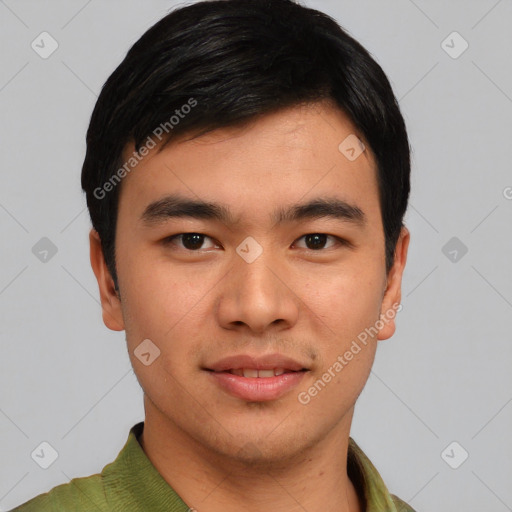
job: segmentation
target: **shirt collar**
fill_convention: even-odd
[[[362,503],[362,509],[366,512],[398,512],[393,499],[381,477],[377,470],[362,450],[352,438],[349,438],[349,442],[347,462],[347,472],[350,479],[354,485]]]
[[[140,422],[131,428],[127,441],[115,461],[104,468],[102,475],[106,496],[115,496],[115,503],[120,505],[112,509],[118,512],[126,510],[128,505],[131,512],[143,512],[149,510],[153,512],[189,512],[189,508],[172,488],[167,483],[153,465],[144,452],[138,440],[143,430],[144,423]],[[349,438],[347,469],[348,475],[355,487],[362,502],[364,512],[398,512],[392,497],[377,470],[352,438]]]

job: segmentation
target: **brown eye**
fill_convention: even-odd
[[[203,244],[205,236],[200,234],[194,233],[187,233],[182,235],[182,241],[183,245],[186,249],[193,250],[200,249]]]
[[[334,245],[332,244],[326,247],[326,244],[330,238],[339,242],[337,243],[342,243],[342,240],[334,236],[321,233],[313,233],[305,235],[298,240],[304,240],[306,246],[305,248],[316,251],[332,247]]]
[[[306,246],[310,249],[316,250],[324,248],[325,245],[327,241],[327,235],[321,234],[310,234],[305,236],[305,238]]]
[[[205,249],[203,246],[205,239],[212,239],[206,235],[199,233],[182,233],[168,237],[163,241],[165,245],[176,245],[176,241],[181,241],[181,248],[191,251],[197,251],[200,249]],[[215,244],[210,245],[212,246],[206,248],[213,248]]]

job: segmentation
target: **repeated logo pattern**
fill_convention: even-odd
[[[413,190],[406,222],[413,236],[403,288],[403,306],[395,338],[383,344],[355,416],[352,435],[364,445],[393,491],[419,510],[471,510],[512,511],[510,436],[512,392],[509,375],[512,347],[509,323],[512,312],[512,174],[510,147],[512,108],[511,38],[512,4],[506,1],[454,3],[409,1],[387,3],[350,1],[330,4],[330,13],[374,54],[390,78],[408,125],[413,151]],[[43,7],[31,2],[0,0],[0,29],[4,49],[0,74],[0,134],[3,144],[0,228],[3,239],[0,272],[1,344],[0,425],[1,431],[0,510],[7,510],[58,483],[83,474],[72,469],[78,457],[95,458],[105,451],[105,464],[116,454],[100,443],[91,447],[92,431],[115,433],[123,438],[133,422],[133,411],[111,415],[122,396],[142,415],[139,390],[120,334],[118,346],[112,347],[112,334],[102,327],[97,287],[88,265],[87,233],[90,221],[78,187],[86,126],[100,87],[138,35],[176,3],[164,1],[140,2],[46,1]],[[149,370],[161,354],[156,343],[145,338],[132,354]],[[247,265],[257,261],[264,249],[250,233],[235,250]],[[353,162],[367,149],[354,133],[340,141],[339,152]],[[323,2],[309,0],[308,6],[323,10]]]

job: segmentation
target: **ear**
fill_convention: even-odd
[[[100,237],[96,230],[91,229],[89,236],[90,246],[90,259],[92,268],[98,283],[102,308],[102,313],[104,324],[110,329],[116,331],[120,331],[124,330],[124,322],[122,314],[121,303],[119,296],[115,288],[114,282],[105,262]]]
[[[407,228],[402,227],[396,246],[393,265],[388,274],[386,288],[383,298],[380,317],[383,327],[379,329],[377,340],[384,340],[389,338],[394,334],[396,326],[395,323],[395,317],[400,308],[402,278],[406,262],[410,238],[410,234]]]

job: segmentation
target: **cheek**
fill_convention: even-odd
[[[159,340],[159,343],[166,343],[183,320],[190,322],[190,316],[205,294],[205,289],[208,289],[209,283],[207,279],[195,280],[189,276],[190,272],[184,272],[175,269],[171,271],[170,264],[141,254],[139,258],[135,255],[124,259],[119,265],[120,286],[122,295],[123,313],[125,317],[127,336],[136,339],[141,337]]]
[[[334,338],[333,347],[339,348],[340,344],[345,343],[358,334],[371,324],[375,323],[379,317],[382,298],[383,283],[377,274],[373,275],[367,270],[354,271],[350,270],[343,270],[335,274],[308,281],[304,286],[304,302],[313,311],[324,326],[326,332],[330,334],[329,338]]]
[[[205,337],[205,319],[206,293],[209,288],[207,280],[194,283],[181,272],[165,272],[153,265],[150,270],[144,271],[140,266],[132,275],[136,274],[127,287],[123,305],[127,342],[133,367],[142,388],[155,404],[176,403],[184,399],[183,389],[189,386],[197,371],[196,361],[201,342]],[[159,349],[159,355],[150,366],[143,365],[134,354],[141,342],[148,338]]]
[[[330,416],[340,419],[355,402],[365,385],[371,370],[377,346],[376,331],[371,330],[379,318],[381,299],[380,289],[381,283],[368,279],[364,281],[356,278],[332,280],[327,287],[316,291],[311,298],[313,311],[321,313],[317,332],[318,336],[317,345],[321,353],[319,364],[300,397],[298,402],[312,408],[309,412],[317,411],[318,417],[325,417],[328,410]]]

